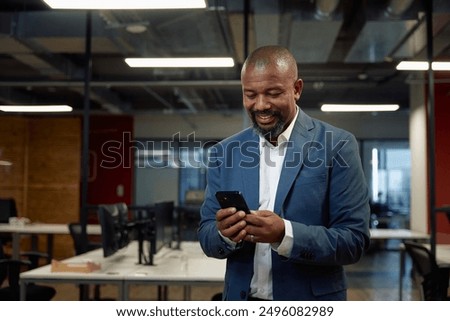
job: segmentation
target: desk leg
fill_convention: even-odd
[[[403,279],[405,272],[405,252],[404,248],[401,248],[400,251],[400,261],[399,280],[399,301],[402,301],[403,287]]]
[[[22,281],[20,281],[20,301],[26,301],[26,292],[27,286],[26,282]]]
[[[191,287],[189,285],[185,285],[184,288],[184,301],[190,301],[191,299]]]
[[[53,243],[54,237],[53,239],[53,234],[48,234],[47,237],[47,252],[48,256],[47,263],[50,265],[53,257]]]
[[[118,296],[119,300],[124,301],[128,301],[129,297],[129,286],[127,282],[120,282],[118,285]]]
[[[168,286],[166,285],[158,285],[158,300],[163,301],[167,301],[168,299]]]
[[[173,233],[173,238],[174,238],[176,243],[175,248],[179,250],[180,249],[181,239],[182,219],[183,215],[184,215],[182,210],[180,209],[179,209],[175,211],[175,213],[176,217],[174,218],[175,224],[175,233]]]
[[[20,237],[21,239],[20,233],[12,233],[12,258],[17,260],[20,256]]]

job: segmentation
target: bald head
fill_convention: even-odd
[[[303,87],[303,81],[297,78],[298,76],[297,64],[293,56],[286,48],[279,46],[265,46],[257,49],[251,53],[244,63],[241,73],[241,79],[243,98],[243,104],[253,122],[254,127],[258,133],[262,135],[273,144],[276,145],[278,137],[287,127],[295,117],[297,113],[297,102],[300,98]]]
[[[264,71],[268,69],[276,70],[276,72],[282,74],[293,79],[297,79],[298,75],[297,64],[295,59],[288,49],[281,46],[264,46],[255,50],[248,56],[243,65],[241,72],[241,78],[250,68],[253,72]]]

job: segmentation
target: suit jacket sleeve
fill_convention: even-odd
[[[326,142],[320,134],[316,138],[323,143],[323,149],[319,151],[315,148],[309,150],[308,162],[322,161],[313,166],[305,162],[281,209],[284,217],[292,222],[294,238],[294,244],[288,261],[322,265],[342,265],[356,263],[361,257],[369,244],[369,224],[370,214],[368,198],[368,191],[363,173],[356,139],[347,131],[328,131],[328,140],[333,137],[333,143]]]

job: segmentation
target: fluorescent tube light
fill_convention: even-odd
[[[423,71],[428,70],[429,65],[427,61],[401,61],[396,67],[397,70],[404,70],[419,71]],[[445,71],[450,71],[450,62],[432,62],[432,70]]]
[[[450,71],[450,62],[432,62],[432,69],[436,71]]]
[[[399,104],[323,104],[320,109],[324,112],[374,112],[391,111],[395,111],[399,109]]]
[[[139,0],[43,0],[47,5],[53,9],[82,9],[105,10],[128,9],[199,9],[206,8],[206,0]]]
[[[28,105],[24,106],[12,105],[0,105],[0,111],[7,112],[70,112],[74,109],[70,106],[66,105]]]
[[[125,61],[129,66],[134,68],[141,67],[154,67],[169,68],[192,67],[234,67],[234,60],[229,57],[218,57],[216,58],[126,58]]]
[[[397,70],[415,70],[419,71],[424,70],[428,70],[428,62],[424,61],[401,61],[396,67]]]

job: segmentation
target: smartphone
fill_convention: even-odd
[[[250,215],[250,211],[242,194],[240,191],[218,191],[215,195],[221,207],[221,208],[225,208],[234,207],[239,211],[241,210]]]

